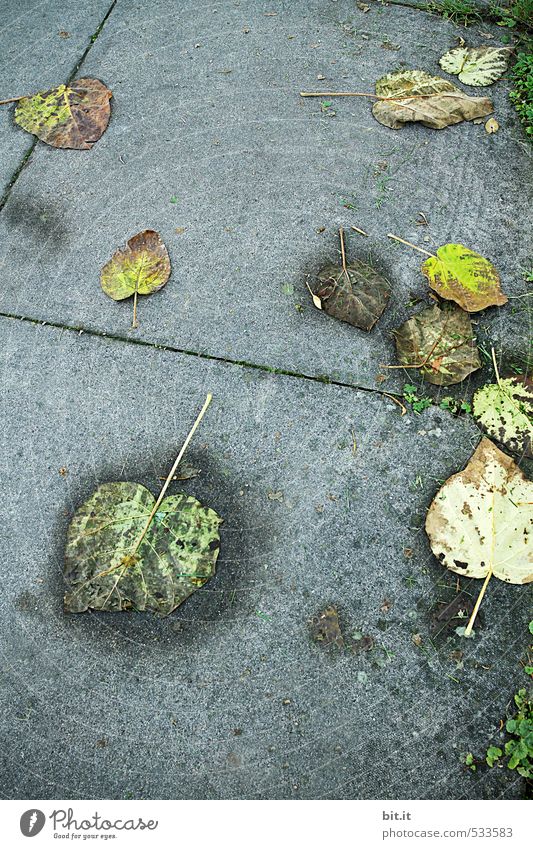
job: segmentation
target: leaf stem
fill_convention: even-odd
[[[133,309],[132,328],[136,328],[138,327],[137,316],[137,305],[138,291],[137,286],[134,293],[133,305]]]
[[[390,238],[408,246],[430,257],[436,258],[435,255],[402,238],[399,237],[391,233],[389,233],[386,235]]]
[[[348,275],[346,263],[346,256],[344,238],[344,231],[341,226],[339,229],[339,234],[341,250],[343,272],[344,272],[347,277]]]
[[[498,385],[501,389],[501,381],[497,364],[496,360],[495,351],[494,347],[491,347],[491,352],[494,369]]]
[[[3,105],[19,101],[26,98],[28,96],[26,95],[22,96],[21,96],[0,100],[0,105]]]
[[[381,96],[369,93],[353,92],[334,92],[330,91],[320,92],[307,92],[301,91],[299,96],[304,97],[361,97],[372,98],[378,101],[403,101],[413,99],[424,99],[434,97],[457,97],[458,91],[448,92],[435,92],[430,94],[420,95],[414,95],[400,94],[393,96]]]
[[[301,97],[340,97],[344,96],[349,97],[367,97],[377,99],[382,99],[381,97],[374,94],[367,93],[353,92],[300,92]]]
[[[144,538],[159,507],[164,497],[169,485],[184,454],[192,438],[211,402],[213,396],[209,392],[203,406],[187,436],[178,454],[170,472],[165,481],[155,504],[148,518],[147,522],[134,547],[131,553],[135,554]]]
[[[464,636],[468,638],[471,634],[475,620],[479,610],[480,606],[488,585],[489,581],[492,576],[493,572],[491,567],[485,579],[482,587],[479,594],[475,605],[473,610],[469,621],[465,629]]]

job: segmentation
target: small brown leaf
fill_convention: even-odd
[[[331,316],[367,331],[371,330],[383,312],[388,302],[391,290],[390,284],[375,269],[359,260],[355,260],[344,269],[333,265],[328,266],[320,272],[311,292],[315,306]]]
[[[61,85],[56,88],[23,98],[18,102],[15,113],[15,122],[25,130],[53,147],[82,150],[91,148],[100,138],[106,129],[110,118],[110,100],[112,93],[99,79],[82,78],[71,83],[67,86]]]
[[[443,303],[441,307],[437,304],[423,310],[402,324],[395,332],[396,347],[399,362],[405,365],[418,368],[422,377],[434,385],[445,386],[460,382],[482,366],[474,339],[471,322],[468,314],[453,303]]]
[[[311,636],[314,641],[322,644],[326,648],[333,646],[343,649],[345,645],[341,630],[337,611],[335,607],[329,606],[317,616],[310,621],[309,625]]]
[[[492,134],[497,132],[499,130],[500,126],[496,118],[492,117],[485,123],[485,129],[488,134]]]

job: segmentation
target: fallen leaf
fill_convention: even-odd
[[[362,2],[357,2],[357,6],[361,11],[365,13],[369,11],[370,11],[370,6]]]
[[[212,509],[203,507],[195,498],[182,494],[169,496],[162,501],[144,538],[137,548],[136,543],[146,525],[150,513],[156,502],[151,492],[139,483],[114,482],[100,485],[93,494],[76,512],[69,526],[65,555],[64,574],[68,587],[64,600],[64,607],[67,612],[76,613],[90,609],[112,611],[132,609],[153,612],[165,617],[214,574],[219,548],[218,527],[222,520]]]
[[[496,384],[487,384],[476,392],[473,399],[473,414],[490,436],[503,444],[512,451],[533,458],[533,383],[526,378],[512,377],[505,379],[499,379]]]
[[[493,105],[489,98],[471,98],[450,82],[419,70],[402,70],[384,76],[376,82],[376,95],[383,98],[394,98],[389,100],[381,100],[375,103],[372,110],[374,116],[381,124],[397,130],[409,122],[419,122],[431,128],[440,129],[459,122],[485,116],[493,112]]]
[[[375,642],[373,638],[369,635],[362,635],[355,639],[350,642],[349,647],[353,652],[362,652],[371,651],[374,647]]]
[[[421,634],[420,633],[416,633],[412,635],[412,640],[413,644],[417,647],[420,647],[423,643],[423,639]]]
[[[98,141],[106,129],[110,118],[110,100],[112,93],[99,79],[83,78],[66,85],[61,85],[56,88],[23,98],[18,102],[15,112],[15,122],[25,130],[33,134],[46,143],[56,148],[89,149]]]
[[[374,268],[359,260],[353,260],[345,269],[333,265],[327,266],[319,274],[311,292],[315,306],[331,316],[367,331],[371,330],[385,309],[391,292],[390,284]]]
[[[136,303],[138,295],[148,295],[158,291],[166,284],[171,272],[170,259],[166,248],[159,234],[152,230],[145,230],[129,239],[126,247],[117,250],[110,261],[101,270],[101,286],[106,295],[117,301],[134,295],[134,311],[132,327],[136,327]]]
[[[485,129],[487,133],[492,134],[499,130],[500,126],[497,120],[493,116],[485,123]]]
[[[442,298],[455,301],[460,307],[469,312],[476,312],[493,305],[504,305],[508,300],[501,290],[498,272],[490,262],[479,254],[460,244],[450,243],[439,248],[436,256],[429,257],[422,265],[421,270],[428,280],[431,288]]]
[[[502,77],[507,68],[510,54],[509,48],[500,48],[484,45],[476,48],[470,48],[463,46],[452,49],[440,58],[439,63],[442,69],[450,74],[458,75],[458,79],[465,84],[472,86],[486,86],[491,84]]]
[[[314,641],[323,644],[326,649],[332,646],[343,649],[345,644],[341,630],[337,611],[334,606],[329,606],[317,616],[313,617],[309,624],[311,636]]]
[[[445,303],[440,306],[436,304],[423,310],[405,322],[394,332],[398,359],[401,364],[418,368],[421,376],[433,385],[446,386],[460,382],[482,366],[474,339],[472,326],[468,314],[452,303]]]
[[[449,570],[470,578],[486,578],[464,635],[469,636],[480,603],[491,576],[512,584],[525,584],[533,581],[533,547],[530,542],[533,528],[533,483],[528,480],[511,458],[501,451],[488,438],[483,438],[463,471],[451,476],[437,493],[427,513],[425,527],[433,553]]]
[[[165,617],[214,574],[220,546],[218,528],[222,520],[214,510],[205,507],[193,497],[181,493],[164,497],[188,445],[213,397],[209,394],[188,435],[156,500],[150,491],[140,484],[131,482],[114,482],[101,484],[90,497],[75,513],[68,527],[64,566],[64,576],[68,587],[64,599],[65,612],[78,613],[89,609],[111,611],[135,610],[152,612]]]
[[[426,529],[433,553],[452,571],[469,578],[485,578],[490,571],[501,580],[515,584],[524,584],[533,580],[533,548],[528,545],[528,534],[533,521],[533,485],[513,461],[487,438],[483,438],[463,471],[451,476],[440,489],[429,508],[426,520]]]

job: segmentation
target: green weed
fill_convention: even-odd
[[[419,390],[416,386],[409,384],[405,384],[403,388],[403,397],[411,406],[414,412],[418,414],[432,405],[432,402],[430,398],[418,395]]]

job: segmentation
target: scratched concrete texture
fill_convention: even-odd
[[[457,582],[432,556],[423,527],[426,510],[443,480],[466,464],[481,435],[470,416],[455,417],[438,406],[444,394],[466,399],[494,375],[486,355],[482,371],[451,391],[419,386],[436,403],[419,415],[394,403],[406,382],[421,383],[415,374],[382,368],[394,362],[393,329],[428,300],[421,255],[386,238],[392,232],[430,251],[448,241],[462,242],[495,262],[510,303],[477,315],[474,326],[484,352],[494,345],[501,367],[526,368],[531,336],[525,272],[530,256],[530,150],[509,101],[507,79],[480,93],[492,96],[501,130],[489,136],[482,125],[464,124],[436,131],[413,125],[395,132],[374,121],[368,99],[300,98],[301,89],[372,91],[376,78],[402,65],[439,73],[438,58],[461,37],[497,44],[502,30],[485,21],[467,30],[417,9],[369,2],[367,13],[348,0],[207,2],[19,3],[2,0],[0,38],[5,98],[64,82],[73,72],[102,79],[113,91],[111,125],[91,151],[60,151],[36,142],[12,123],[13,107],[1,107],[0,182],[5,202],[0,212],[2,446],[1,565],[2,689],[0,792],[5,798],[334,798],[522,798],[525,786],[515,773],[483,766],[485,748],[502,740],[499,727],[513,693],[523,685],[531,590],[494,581],[486,596],[474,640],[464,641],[442,618],[442,607],[456,598]],[[215,397],[186,457],[201,475],[172,487],[193,494],[224,516],[217,575],[166,620],[138,613],[64,615],[62,567],[66,530],[73,512],[103,480],[136,480],[156,493],[209,390]],[[370,334],[335,321],[313,307],[306,285],[324,264],[340,260],[338,230],[345,228],[349,256],[372,261],[392,283],[391,302]],[[131,303],[107,300],[99,285],[99,269],[130,236],[148,226],[162,233],[174,269],[166,288],[139,303],[139,328],[131,329]],[[331,604],[338,609],[345,649],[328,649],[313,639],[309,623]],[[480,582],[459,582],[464,599],[476,597]],[[468,750],[480,761],[475,773],[460,762]]]

